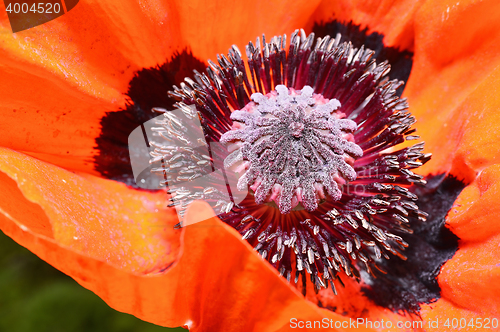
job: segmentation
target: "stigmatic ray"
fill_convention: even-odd
[[[375,270],[382,270],[376,262],[394,255],[404,260],[405,233],[411,233],[409,218],[425,221],[427,214],[419,209],[416,203],[418,197],[408,189],[414,184],[425,184],[423,177],[411,171],[428,161],[432,155],[423,153],[423,142],[410,146],[397,148],[402,142],[419,139],[412,127],[416,119],[409,113],[406,99],[397,97],[396,90],[403,82],[387,79],[390,66],[387,62],[377,63],[372,59],[374,52],[363,47],[356,49],[348,42],[341,43],[340,35],[315,39],[313,35],[297,29],[291,36],[288,48],[286,35],[273,37],[268,43],[264,37],[246,46],[246,62],[237,47],[233,45],[227,56],[219,55],[216,63],[210,61],[206,73],[194,72],[194,79],[187,78],[169,94],[178,100],[176,107],[185,111],[186,119],[167,112],[158,130],[159,139],[153,143],[155,161],[162,164],[160,171],[168,175],[166,183],[174,194],[173,203],[182,209],[195,199],[203,199],[212,203],[221,220],[235,228],[249,243],[285,277],[298,285],[300,276],[304,293],[307,274],[317,290],[330,284],[335,293],[334,281],[344,274],[359,279],[361,268],[375,276]],[[190,105],[196,107],[209,149],[203,152],[194,148],[199,143],[185,135],[189,130]],[[239,190],[248,189],[248,194],[240,202],[227,193],[227,177],[222,170],[236,175]],[[196,185],[185,181],[203,177],[209,185]],[[218,142],[226,144],[222,149]]]

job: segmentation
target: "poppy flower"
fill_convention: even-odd
[[[499,226],[493,221],[498,208],[498,135],[500,120],[495,110],[500,102],[497,94],[500,53],[494,50],[499,41],[500,6],[494,1],[361,2],[351,1],[325,2],[200,4],[196,3],[151,1],[147,3],[104,4],[91,2],[81,3],[58,19],[26,31],[10,35],[6,14],[1,14],[2,43],[1,78],[2,134],[0,156],[0,227],[6,234],[101,297],[112,307],[162,326],[186,326],[194,330],[247,330],[270,331],[290,329],[291,320],[349,322],[349,318],[376,321],[414,323],[415,317],[404,313],[417,313],[430,331],[429,321],[439,322],[440,330],[452,329],[453,319],[465,318],[470,331],[499,316],[498,260]],[[337,287],[338,295],[327,289],[316,294],[309,283],[305,299],[230,226],[216,218],[212,209],[201,203],[193,203],[184,219],[207,220],[181,229],[173,229],[178,220],[165,192],[149,192],[129,186],[126,140],[131,128],[150,118],[143,113],[158,105],[149,105],[153,97],[164,95],[194,70],[204,71],[206,62],[233,44],[242,45],[264,32],[270,36],[289,33],[300,27],[310,30],[333,29],[330,20],[349,22],[363,34],[362,43],[374,38],[400,53],[395,60],[413,55],[411,72],[403,92],[418,123],[418,132],[434,157],[418,170],[431,184],[419,191],[423,211],[427,205],[438,221],[433,229],[415,229],[413,252],[416,258],[401,271],[399,261],[388,267],[390,273],[371,284],[343,278],[344,287]],[[417,284],[404,279],[408,270],[420,276],[429,271],[430,278]],[[458,251],[449,245],[458,239]],[[372,330],[364,323],[360,329]]]

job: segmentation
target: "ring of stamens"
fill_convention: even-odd
[[[404,251],[408,244],[404,239],[405,234],[412,232],[410,225],[411,220],[425,221],[427,216],[416,204],[418,197],[410,190],[413,184],[425,184],[423,177],[412,171],[431,159],[431,154],[422,153],[424,142],[402,148],[396,147],[402,142],[419,139],[412,127],[416,120],[409,112],[406,99],[398,97],[396,91],[404,82],[388,81],[389,63],[375,63],[373,51],[362,47],[356,50],[350,42],[341,42],[341,36],[319,38],[315,41],[314,35],[297,30],[291,37],[287,48],[286,35],[274,37],[268,42],[249,43],[246,48],[248,60],[244,61],[238,48],[234,45],[227,56],[218,55],[218,65],[210,60],[206,73],[195,73],[194,80],[188,78],[168,95],[178,100],[177,107],[192,116],[188,105],[195,105],[208,143],[227,141],[233,154],[226,161],[227,166],[241,167],[241,186],[247,184],[255,189],[255,197],[249,194],[242,202],[232,202],[228,194],[224,176],[213,171],[218,161],[226,158],[227,152],[214,146],[210,156],[189,146],[196,146],[182,135],[172,136],[168,132],[187,132],[191,124],[189,120],[166,121],[158,134],[164,141],[150,143],[156,150],[151,154],[155,159],[165,161],[158,173],[166,174],[165,183],[183,185],[177,189],[171,189],[173,204],[185,209],[195,199],[202,199],[211,204],[221,220],[235,228],[250,244],[284,276],[297,285],[301,275],[303,293],[308,275],[316,290],[330,285],[335,293],[334,281],[342,275],[360,278],[360,268],[375,277],[374,270],[381,269],[377,262],[383,257],[389,259],[389,254],[405,259]],[[290,147],[297,141],[305,142],[311,126],[305,119],[314,114],[323,115],[322,121],[329,121],[328,115],[314,109],[328,108],[332,122],[337,124],[337,143],[327,146],[338,155],[334,168],[321,153],[322,165],[332,166],[334,176],[318,181],[326,190],[325,200],[314,209],[323,190],[316,190],[315,184],[305,184],[298,174],[286,173],[286,179],[292,179],[285,193],[279,176],[286,166],[300,169],[291,152],[271,145],[255,155],[255,146],[272,140],[273,135],[282,131]],[[302,117],[288,118],[284,115],[296,113],[292,110],[276,113],[265,111],[268,103],[275,104],[281,93],[286,100],[310,92],[306,85],[312,88],[315,105],[307,105]],[[211,188],[192,187],[185,179],[200,177],[206,174],[213,180]],[[324,181],[331,181],[331,187],[346,182],[340,199],[335,200],[336,191],[327,189]],[[298,188],[307,187],[310,194],[312,185],[314,197],[306,200],[296,192]],[[278,123],[280,129],[268,130],[256,123]],[[310,149],[311,157],[303,156],[313,164],[313,152],[322,148],[318,145]],[[291,208],[300,198],[305,209],[297,210]],[[280,210],[257,202],[274,201]],[[273,190],[276,183],[282,187],[274,197]],[[276,163],[265,167],[259,163],[266,160]],[[308,179],[317,179],[313,170]],[[278,153],[270,157],[274,147]],[[275,173],[266,173],[273,166]],[[252,137],[252,131],[262,130]],[[331,147],[342,146],[338,151]],[[172,114],[164,115],[171,120]]]

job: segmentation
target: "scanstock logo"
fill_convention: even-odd
[[[8,0],[4,0],[5,9],[9,19],[13,33],[32,28],[55,19],[65,14],[75,7],[78,4],[79,0],[62,0],[58,1],[30,0],[16,0],[12,1]]]

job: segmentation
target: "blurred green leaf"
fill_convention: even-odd
[[[115,311],[108,306],[95,294],[79,285],[68,276],[55,269],[24,248],[20,246],[0,231],[0,331],[19,332],[89,332],[176,332],[187,331],[182,328],[166,328],[145,322],[133,316]]]

